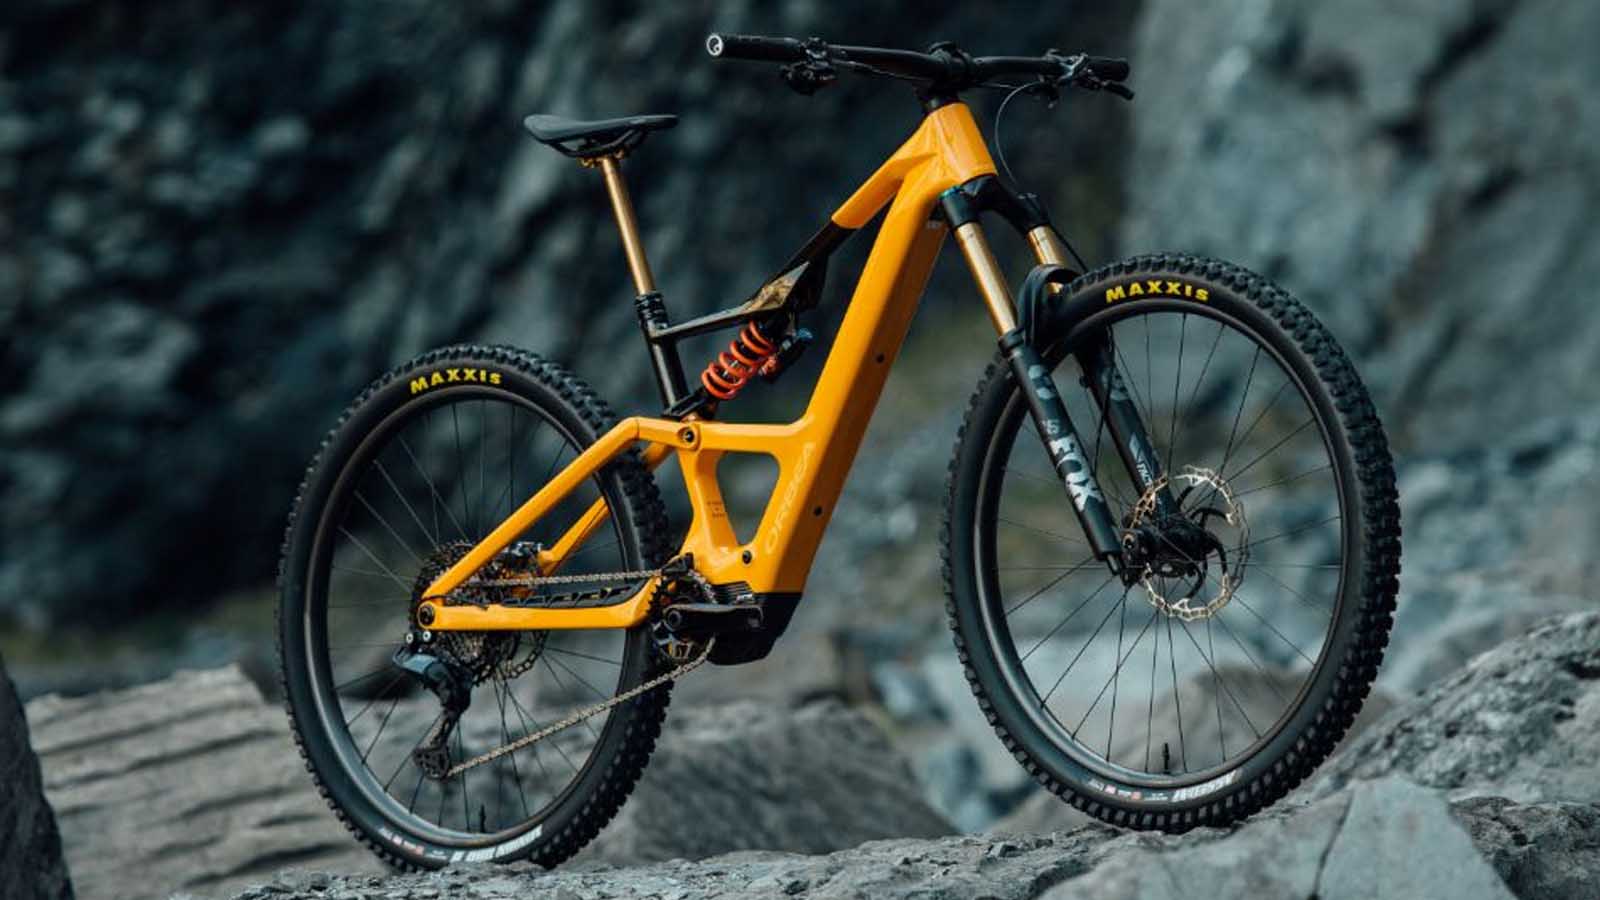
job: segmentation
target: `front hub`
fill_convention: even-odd
[[[1142,584],[1152,605],[1163,614],[1188,621],[1210,618],[1226,606],[1242,582],[1250,539],[1243,509],[1229,485],[1216,472],[1188,466],[1170,479],[1163,477],[1145,491],[1131,511],[1121,542],[1127,582]],[[1177,489],[1176,513],[1160,514],[1157,496],[1170,487]]]

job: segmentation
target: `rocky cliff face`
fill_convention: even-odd
[[[0,659],[0,900],[41,900],[73,897],[73,890],[64,859],[55,817],[43,790],[38,760],[30,744],[28,723],[14,687]]]
[[[1588,368],[1599,337],[1586,286],[1600,273],[1600,227],[1589,213],[1600,190],[1600,152],[1592,138],[1600,127],[1600,100],[1591,89],[1600,61],[1586,46],[1600,25],[1600,7],[1550,0],[1452,0],[1399,7],[1375,0],[1330,4],[1306,0],[1228,0],[1204,5],[1165,0],[1148,4],[1134,56],[1138,85],[1124,243],[1142,249],[1180,247],[1229,257],[1278,278],[1310,303],[1359,359],[1387,423],[1405,451],[1478,447],[1532,420],[1589,405],[1600,395]]]
[[[342,405],[382,370],[431,346],[467,339],[519,343],[575,365],[625,408],[648,407],[642,355],[614,352],[635,338],[627,277],[599,181],[520,131],[520,117],[535,110],[590,118],[639,112],[680,112],[684,119],[627,163],[646,237],[670,309],[681,317],[738,302],[790,254],[917,121],[915,101],[902,87],[849,80],[814,103],[785,91],[769,68],[712,64],[701,44],[712,28],[791,34],[837,33],[841,23],[811,3],[753,11],[738,3],[699,2],[634,8],[487,0],[446,5],[407,1],[367,10],[298,2],[265,13],[211,0],[175,5],[67,1],[8,8],[0,23],[0,376],[9,387],[0,403],[0,525],[7,535],[0,585],[6,611],[34,623],[61,619],[70,601],[91,592],[125,611],[214,598],[227,587],[265,583],[297,473]],[[952,36],[977,49],[1091,45],[1105,50],[1136,5],[1096,11],[1020,4],[1004,12],[917,13],[891,5],[851,14],[852,39],[917,45]],[[1067,146],[1035,115],[1015,120],[1013,159],[1074,172],[1043,185],[1061,207],[1089,208],[1083,225],[1107,226],[1116,166],[1085,141]],[[1107,101],[1077,117],[1096,137],[1119,131],[1121,111]],[[584,364],[603,349],[606,365]]]

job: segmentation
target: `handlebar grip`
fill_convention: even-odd
[[[1113,82],[1122,82],[1127,80],[1131,73],[1131,67],[1127,59],[1119,58],[1088,56],[1084,61],[1084,68],[1097,77],[1103,80]]]
[[[706,50],[713,58],[779,62],[793,62],[805,59],[805,52],[801,41],[791,38],[712,33],[706,38]]]

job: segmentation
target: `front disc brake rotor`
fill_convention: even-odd
[[[1187,622],[1212,617],[1225,607],[1242,583],[1249,552],[1249,531],[1242,506],[1226,481],[1217,472],[1189,465],[1173,477],[1162,476],[1144,492],[1129,513],[1127,536],[1154,535],[1148,559],[1139,577],[1151,605],[1164,614]],[[1157,496],[1171,484],[1183,487],[1177,500],[1183,519],[1177,524],[1190,534],[1199,533],[1203,540],[1198,551],[1193,540],[1179,542],[1165,536],[1175,524],[1159,521]],[[1235,533],[1231,551],[1211,530],[1212,521],[1227,525]],[[1218,571],[1214,576],[1209,569],[1214,562]],[[1175,579],[1179,591],[1166,583]],[[1191,499],[1195,505],[1184,508]]]

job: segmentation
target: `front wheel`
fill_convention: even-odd
[[[1151,256],[1115,263],[1082,277],[1050,301],[1035,336],[1127,547],[1143,547],[1126,575],[1114,575],[1091,551],[1004,360],[992,364],[972,399],[952,462],[944,545],[949,621],[972,689],[1003,742],[1041,783],[1087,814],[1126,827],[1175,831],[1239,820],[1286,794],[1326,758],[1351,725],[1376,675],[1392,621],[1399,565],[1399,515],[1387,442],[1366,391],[1340,347],[1303,306],[1264,279],[1230,264],[1184,256]],[[1090,356],[1112,360],[1163,468],[1156,485],[1129,474],[1088,384]],[[1169,491],[1177,506],[1156,512],[1159,490]]]

